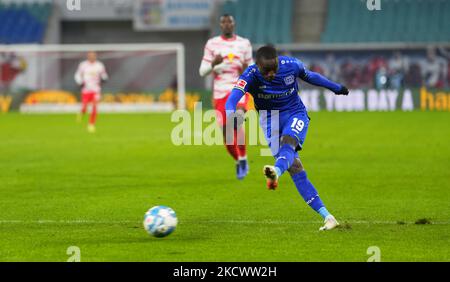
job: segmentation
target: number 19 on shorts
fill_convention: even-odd
[[[298,134],[303,130],[305,123],[304,125],[304,121],[297,118],[294,118],[292,123],[291,126],[292,130],[296,133]]]

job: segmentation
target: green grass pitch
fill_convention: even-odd
[[[267,191],[262,173],[263,165],[273,163],[272,158],[259,156],[259,145],[249,148],[250,174],[243,182],[235,179],[233,162],[222,146],[173,146],[169,135],[173,127],[169,114],[129,115],[100,115],[96,134],[88,134],[84,124],[76,123],[73,115],[34,115],[7,114],[0,117],[0,261],[68,261],[67,248],[74,245],[80,248],[82,261],[368,261],[367,249],[372,246],[380,247],[382,261],[450,261],[450,115],[446,112],[329,113],[313,112],[307,139],[301,157],[309,176],[328,208],[342,224],[342,228],[328,232],[318,232],[322,220],[302,200],[288,175],[283,176],[276,191]],[[161,204],[172,207],[177,213],[179,222],[176,232],[163,239],[148,236],[142,226],[143,215],[150,207]],[[427,218],[431,224],[415,224],[417,220]]]

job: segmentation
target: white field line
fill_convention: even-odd
[[[143,223],[138,221],[122,220],[115,221],[113,220],[109,221],[95,220],[76,219],[74,220],[0,220],[0,224],[107,224],[140,224]],[[202,220],[189,219],[180,221],[184,223],[207,224],[262,224],[285,225],[317,224],[323,223],[320,221],[293,221],[271,220]],[[416,223],[409,221],[379,221],[357,220],[340,220],[341,224],[364,224],[368,225],[372,224],[379,225],[402,225],[400,224],[410,225]],[[431,221],[431,225],[450,225],[450,221]]]

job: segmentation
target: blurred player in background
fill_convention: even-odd
[[[226,144],[226,137],[225,125],[226,121],[225,104],[236,82],[243,71],[251,64],[253,64],[251,43],[248,39],[238,36],[234,33],[235,23],[233,16],[224,13],[220,18],[221,35],[211,38],[206,44],[204,50],[204,54],[199,71],[201,77],[213,73],[213,89],[214,107],[218,113],[217,120],[223,131],[226,149],[236,162],[236,174],[238,179],[242,179],[248,174],[249,168],[246,151],[245,138],[245,132],[242,128],[234,130],[234,140],[233,144]],[[239,101],[236,107],[244,112],[248,109],[248,101],[249,97],[246,93]]]
[[[92,110],[89,121],[88,130],[90,132],[95,132],[95,125],[97,113],[97,104],[100,100],[101,92],[101,83],[107,80],[108,76],[106,72],[105,67],[103,63],[97,60],[97,56],[96,52],[91,51],[87,53],[87,60],[80,63],[77,70],[75,74],[75,80],[77,84],[81,86],[81,91],[82,105],[81,112],[78,116],[78,120],[82,121],[81,120],[85,113],[87,109],[88,103],[92,103]]]
[[[27,69],[27,63],[25,59],[17,55],[13,52],[6,52],[0,54],[0,91],[6,93],[10,93],[10,87],[18,75],[23,72]]]
[[[298,155],[297,151],[301,150],[305,139],[310,119],[305,106],[298,95],[299,91],[297,77],[313,85],[324,87],[332,91],[337,95],[348,95],[348,89],[344,86],[329,80],[321,75],[306,69],[301,61],[292,57],[278,56],[276,49],[270,45],[259,48],[256,54],[256,64],[247,68],[234,87],[226,104],[227,114],[235,113],[237,105],[242,96],[248,92],[253,96],[257,111],[263,110],[267,111],[267,115],[261,115],[260,122],[275,159],[275,165],[266,165],[263,171],[265,175],[269,189],[275,189],[278,185],[278,179],[284,172],[288,171],[297,189],[307,204],[324,218],[324,225],[319,230],[331,230],[339,225],[334,216],[330,214],[321,200],[317,191],[307,177],[306,173]],[[279,124],[273,124],[272,115],[278,115]],[[274,144],[280,144],[279,148]]]

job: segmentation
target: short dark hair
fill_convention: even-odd
[[[234,16],[230,14],[227,13],[223,14],[218,18],[221,19],[224,17],[229,17],[233,19],[234,21]]]
[[[277,55],[277,51],[273,45],[266,45],[259,48],[256,53],[256,60],[264,59],[268,60],[277,58],[278,54]]]

